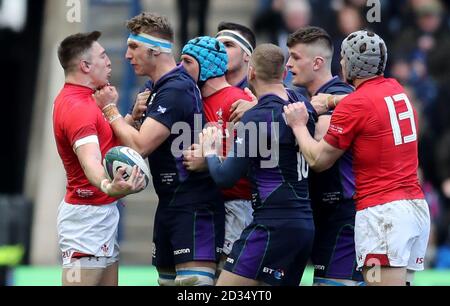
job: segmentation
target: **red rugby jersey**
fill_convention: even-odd
[[[220,90],[210,96],[203,99],[203,106],[205,115],[208,122],[215,122],[222,128],[224,135],[228,134],[226,131],[227,127],[227,123],[231,121],[229,119],[231,115],[231,106],[240,99],[251,101],[251,99],[241,88],[231,86]],[[227,200],[243,199],[247,200],[251,200],[251,185],[247,178],[241,178],[232,189],[221,189],[226,201]],[[233,141],[227,141],[225,138],[223,146],[224,150],[224,157],[228,152],[227,143],[232,145]]]
[[[351,149],[353,153],[353,165],[356,181],[356,193],[355,198],[358,210],[399,200],[408,199],[423,199],[424,195],[419,184],[417,172],[418,166],[418,134],[417,130],[418,124],[416,113],[403,88],[396,80],[381,77],[366,81],[340,103],[333,114],[329,130],[324,140],[334,147],[343,150]]]
[[[54,134],[58,151],[64,166],[66,172],[67,180],[65,202],[70,204],[81,205],[103,205],[110,204],[118,200],[110,197],[94,186],[88,180],[80,164],[77,156],[74,151],[74,147],[77,142],[82,141],[90,137],[97,137],[99,142],[102,158],[113,147],[120,144],[114,135],[112,130],[92,96],[94,90],[83,86],[70,84],[66,84],[55,100],[53,114],[53,122]]]

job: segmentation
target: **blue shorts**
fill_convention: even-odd
[[[200,208],[188,207],[178,208],[174,209],[165,207],[161,208],[158,207],[155,218],[153,243],[154,241],[153,260],[153,265],[160,268],[170,268],[180,264],[195,261],[200,261],[219,262],[224,242],[225,220],[225,212],[223,202],[212,205],[206,205]]]
[[[236,241],[224,267],[227,271],[250,279],[254,279],[273,286],[299,286],[303,273],[311,252],[314,235],[314,224],[312,219],[255,219],[243,232],[239,240]]]
[[[355,218],[356,212],[354,200],[345,200],[334,204],[314,203],[312,204],[315,226],[316,230],[312,255],[311,258],[314,265],[314,278],[321,278],[346,279],[360,282],[364,280],[361,273],[357,271],[354,235]]]

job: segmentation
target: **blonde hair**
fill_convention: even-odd
[[[172,27],[167,17],[152,13],[148,12],[144,12],[127,21],[126,25],[129,31],[136,35],[143,33],[150,35],[154,35],[160,38],[173,42],[174,40],[174,32]]]

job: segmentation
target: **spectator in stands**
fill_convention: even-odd
[[[180,20],[179,27],[179,42],[183,45],[189,40],[191,36],[202,36],[206,34],[207,30],[207,20],[209,8],[209,0],[177,0],[177,7],[179,19]],[[194,35],[189,29],[189,16],[193,16],[197,22],[197,31]],[[191,11],[194,10],[194,12]]]

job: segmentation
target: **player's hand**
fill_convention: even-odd
[[[147,89],[145,91],[137,95],[136,101],[133,110],[132,115],[133,121],[137,121],[141,120],[145,113],[148,107],[147,102],[151,94],[151,90]]]
[[[329,94],[325,94],[321,93],[317,95],[312,97],[311,99],[311,103],[318,115],[321,115],[327,113],[329,109],[328,108],[328,100],[331,95]]]
[[[296,102],[298,103],[293,103],[288,105],[284,107],[284,111],[286,116],[287,123],[292,129],[303,126],[306,126],[307,122],[308,122],[309,116],[307,109],[304,103],[300,102]]]
[[[243,116],[245,112],[252,108],[256,105],[258,101],[256,97],[248,88],[245,88],[244,90],[246,94],[252,98],[252,101],[250,102],[246,100],[241,99],[235,102],[231,107],[230,111],[231,115],[230,116],[230,120],[234,123],[236,123],[240,121]]]
[[[220,153],[222,149],[222,131],[216,127],[207,127],[209,128],[203,130],[203,131],[204,132],[199,134],[199,143],[203,151],[203,156],[214,155],[222,156],[221,155]]]
[[[102,109],[108,105],[111,104],[116,104],[119,99],[119,95],[116,88],[113,86],[106,86],[101,89],[96,91],[94,95],[93,96],[96,101],[97,105]]]
[[[203,152],[202,147],[198,144],[193,144],[188,150],[184,151],[183,152],[184,161],[183,164],[186,168],[187,170],[195,172],[202,172],[207,171],[207,166],[205,158],[203,156]]]
[[[140,172],[138,167],[134,165],[131,176],[126,181],[124,177],[125,173],[125,169],[121,168],[117,171],[113,181],[107,188],[108,192],[108,195],[114,197],[118,197],[127,195],[137,193],[141,191],[145,188],[145,179],[144,175]]]

